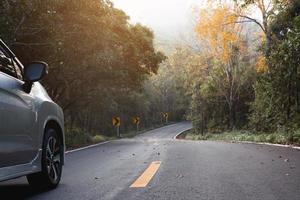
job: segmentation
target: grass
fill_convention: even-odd
[[[74,129],[70,130],[66,130],[66,145],[67,149],[72,149],[80,147],[85,146],[92,144],[103,142],[112,139],[110,138],[100,134],[98,134],[94,136],[90,135],[90,134],[79,129]]]
[[[107,140],[107,137],[102,135],[95,135],[92,139],[93,143],[98,143],[103,142]]]
[[[259,142],[266,143],[285,144],[289,144],[300,145],[300,131],[296,131],[293,133],[288,134],[282,133],[253,133],[249,131],[236,131],[226,132],[219,134],[207,134],[203,136],[194,132],[194,130],[190,130],[185,133],[184,132],[185,138],[185,139],[192,140],[210,140],[219,141],[236,142],[240,141]]]

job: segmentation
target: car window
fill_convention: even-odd
[[[0,56],[10,57],[9,56],[9,55],[0,45]],[[0,62],[1,62],[1,61],[0,60]]]
[[[4,53],[1,48],[0,46],[0,56],[2,56],[3,55],[4,57]]]
[[[0,71],[9,75],[16,78],[21,79],[22,79],[22,73],[21,71],[15,62],[7,56],[4,50],[0,47]]]

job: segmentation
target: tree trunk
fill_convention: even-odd
[[[236,116],[235,111],[235,106],[233,102],[232,102],[229,108],[229,129],[231,130],[235,128],[235,116],[236,118],[235,114]]]
[[[204,133],[204,122],[205,124],[204,119],[204,113],[202,109],[201,116],[201,134],[203,137]]]

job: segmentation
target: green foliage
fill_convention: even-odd
[[[75,148],[88,145],[95,143],[98,143],[103,142],[109,139],[109,138],[103,135],[97,134],[93,136],[93,134],[91,133],[89,133],[78,128],[74,128],[72,129],[67,129],[66,132],[66,147],[69,149]]]
[[[197,135],[193,134],[187,134],[185,138],[185,139],[190,140],[208,140],[210,137],[210,135],[203,135],[195,134]]]
[[[166,112],[170,114],[169,120],[178,121],[184,120],[185,115],[187,111],[189,104],[189,96],[186,95],[186,89],[184,86],[187,76],[185,65],[188,59],[188,53],[183,49],[177,48],[173,54],[169,56],[167,60],[161,64],[157,74],[152,76],[145,82],[144,87],[144,93],[149,101],[149,109],[153,113],[159,114],[159,116],[161,112]]]
[[[79,129],[71,129],[67,130],[66,131],[66,146],[69,148],[73,148],[85,145],[91,144],[93,141],[93,137],[87,133]]]
[[[257,130],[264,131],[276,131],[278,127],[284,126],[290,129],[294,129],[300,126],[299,121],[300,111],[299,106],[300,100],[299,96],[300,88],[300,59],[298,55],[300,54],[300,17],[295,13],[299,13],[300,7],[300,3],[295,3],[283,9],[277,16],[272,25],[274,36],[277,36],[274,43],[271,48],[270,55],[268,58],[268,71],[260,76],[255,86],[256,98],[252,105],[253,114],[250,117],[252,124]]]
[[[294,132],[289,135],[289,134],[284,133],[280,132],[272,133],[254,133],[247,131],[232,131],[219,134],[207,134],[203,136],[197,133],[196,131],[191,130],[186,133],[186,134],[185,138],[191,140],[209,140],[222,141],[233,142],[244,141],[253,142],[264,143],[285,144],[293,144],[300,145],[300,139],[299,141],[300,136],[299,131]]]
[[[292,135],[291,134],[290,141],[297,144],[300,144],[300,130],[295,131]]]
[[[194,83],[191,90],[192,94],[191,99],[191,109],[195,128],[203,133],[206,129],[210,132],[219,132],[223,130],[242,127],[247,123],[247,114],[249,110],[249,103],[253,98],[253,90],[252,85],[255,78],[255,72],[249,61],[245,59],[247,55],[237,54],[231,56],[239,61],[231,67],[225,66],[217,60],[213,59],[209,59],[207,63],[209,63],[202,75],[204,77],[193,79]]]

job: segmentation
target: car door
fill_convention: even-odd
[[[36,127],[36,118],[33,105],[33,97],[29,94],[25,93],[22,88],[23,82],[20,78],[21,74],[15,68],[17,67],[15,62],[11,59],[12,63],[9,66],[4,63],[0,64],[0,167],[5,167],[27,163],[34,159],[35,155],[37,154],[36,141],[36,135],[35,131]],[[0,45],[0,50],[3,56],[9,56]]]

